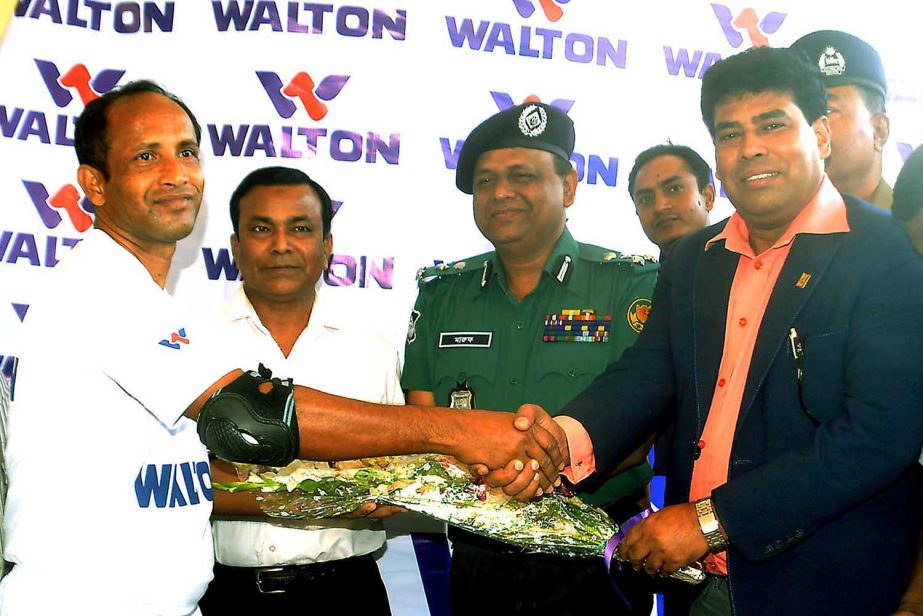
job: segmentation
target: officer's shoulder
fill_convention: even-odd
[[[616,270],[630,271],[634,273],[656,272],[659,268],[659,264],[653,256],[632,254],[622,252],[590,244],[578,243],[580,259],[586,261],[594,263],[605,264]]]
[[[428,267],[423,267],[418,270],[416,276],[418,288],[432,287],[432,283],[440,281],[449,281],[458,280],[467,274],[476,273],[482,273],[487,263],[492,261],[495,253],[489,252],[455,261],[439,263]]]

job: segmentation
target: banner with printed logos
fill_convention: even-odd
[[[635,154],[665,140],[690,145],[713,163],[713,145],[698,113],[701,76],[716,61],[754,45],[784,46],[813,29],[840,29],[864,38],[880,51],[888,75],[891,136],[885,151],[885,178],[893,182],[904,158],[923,140],[923,81],[913,47],[919,25],[912,3],[880,0],[869,19],[869,4],[846,0],[835,5],[781,0],[668,1],[635,3],[576,0],[353,0],[352,4],[249,0],[173,1],[18,0],[0,51],[0,157],[5,172],[0,177],[0,368],[8,376],[17,350],[16,333],[40,283],[92,225],[93,209],[75,181],[74,122],[88,100],[132,79],[151,78],[183,98],[203,125],[202,150],[206,180],[205,202],[193,234],[181,243],[168,287],[180,298],[204,306],[218,306],[240,278],[229,251],[228,197],[244,174],[262,165],[298,166],[325,186],[335,201],[334,254],[322,282],[334,302],[357,323],[385,334],[400,349],[416,290],[415,274],[419,267],[462,258],[490,249],[473,224],[470,198],[454,188],[454,169],[463,139],[476,124],[497,111],[531,98],[559,106],[576,121],[575,163],[580,179],[576,205],[569,210],[569,225],[577,239],[627,252],[657,254],[642,232],[625,186]],[[716,222],[732,212],[723,196],[711,218]]]
[[[657,254],[641,231],[625,186],[635,154],[666,139],[691,145],[712,162],[712,145],[700,118],[698,98],[702,73],[717,60],[755,44],[786,45],[808,31],[824,28],[844,29],[870,41],[883,56],[890,84],[888,107],[892,130],[885,154],[885,177],[893,181],[904,157],[923,140],[923,95],[916,56],[905,51],[915,38],[915,21],[904,4],[890,0],[876,4],[877,20],[864,19],[865,12],[792,1],[607,3],[578,0],[455,0],[333,4],[251,0],[107,2],[85,0],[18,0],[0,55],[0,152],[6,172],[0,178],[0,365],[8,374],[19,322],[32,300],[36,286],[92,225],[92,207],[76,185],[73,125],[85,102],[121,83],[140,78],[153,78],[184,99],[203,125],[202,152],[207,180],[205,202],[195,233],[180,245],[170,285],[177,295],[205,305],[221,302],[239,276],[228,249],[228,197],[239,180],[254,167],[279,164],[296,166],[321,182],[336,201],[333,259],[322,281],[343,311],[402,345],[418,267],[465,257],[490,248],[472,222],[470,198],[455,189],[453,171],[461,143],[472,127],[494,112],[533,97],[566,109],[577,125],[575,162],[580,178],[576,205],[569,210],[570,227],[578,239],[628,252]],[[720,198],[712,221],[730,214],[728,201]]]

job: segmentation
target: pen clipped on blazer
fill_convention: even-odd
[[[800,385],[803,376],[804,360],[804,344],[796,329],[792,327],[789,332],[789,338],[792,350],[793,356],[796,362],[797,372],[797,379]]]
[[[794,327],[789,330],[789,339],[792,351],[796,364],[796,373],[799,402],[803,411],[815,427],[820,425],[820,420],[811,411],[806,405],[804,397],[803,381],[805,357],[805,349],[803,340]]]

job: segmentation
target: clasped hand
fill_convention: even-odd
[[[527,404],[520,407],[515,415],[504,413],[489,413],[491,421],[503,420],[489,428],[484,441],[479,443],[480,457],[471,457],[479,462],[470,465],[473,473],[492,487],[501,487],[506,494],[523,501],[551,492],[561,481],[558,474],[570,462],[565,434],[558,424],[538,405]]]

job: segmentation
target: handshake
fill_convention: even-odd
[[[499,487],[509,496],[524,501],[551,492],[562,483],[559,474],[570,462],[568,445],[564,429],[539,406],[525,403],[515,414],[472,410],[459,413],[463,422],[463,434],[452,448],[454,457],[469,465],[472,472],[492,487]]]

